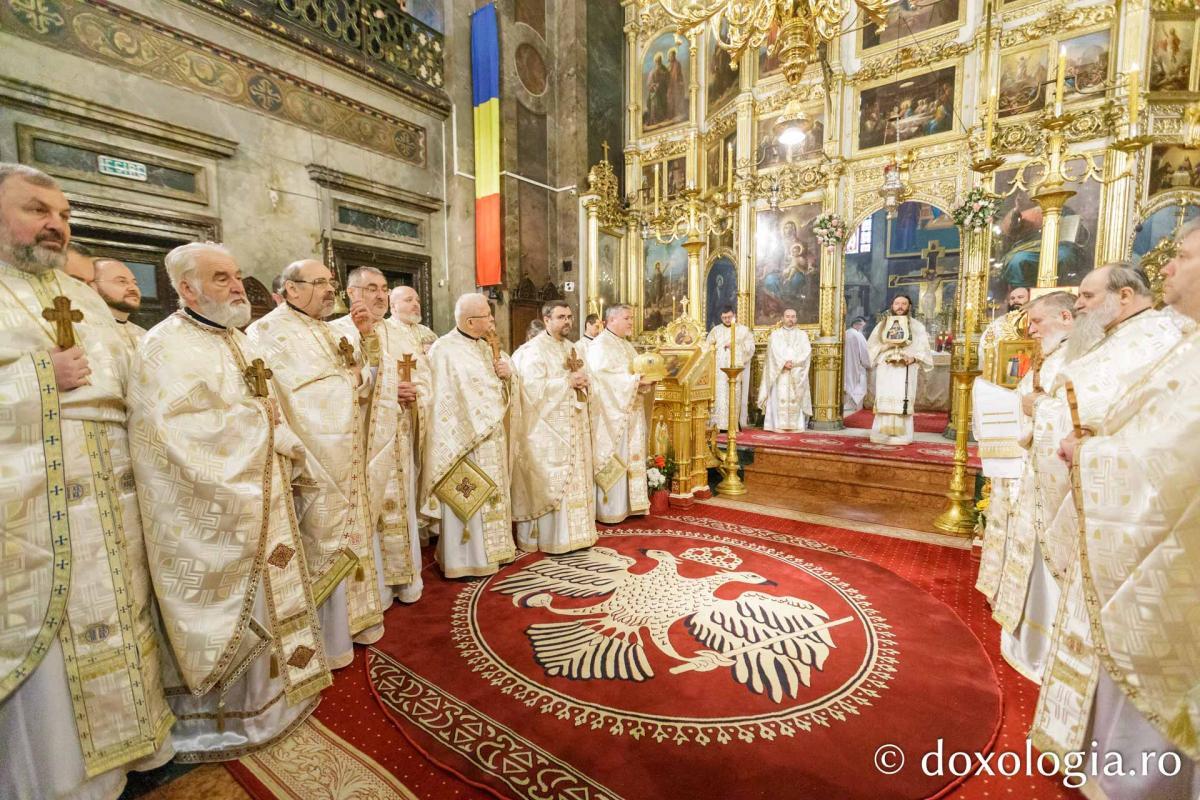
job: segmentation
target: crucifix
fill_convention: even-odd
[[[606,140],[602,141],[603,159],[605,162],[609,162],[609,144]]]
[[[918,286],[918,295],[914,305],[919,308],[924,294],[932,290],[936,295],[934,312],[940,310],[941,300],[940,294],[943,284],[958,279],[958,265],[950,266],[943,264],[942,257],[956,253],[957,251],[944,249],[937,240],[931,240],[921,252],[922,266],[915,272],[905,275],[888,275],[888,288],[894,288],[908,286]]]
[[[342,356],[347,367],[353,368],[357,365],[355,358],[353,345],[351,345],[346,337],[341,337],[338,346],[338,350]]]
[[[256,358],[251,362],[250,366],[246,367],[243,374],[255,397],[263,398],[268,397],[268,380],[273,377],[272,369],[266,368],[262,358]]]
[[[564,363],[564,367],[569,373],[573,373],[583,368],[584,364],[583,360],[579,358],[574,347],[572,347],[568,356]],[[575,391],[577,401],[583,403],[587,401],[587,394],[585,390],[581,388],[576,388]]]
[[[83,321],[83,314],[80,310],[72,309],[70,299],[60,294],[52,300],[52,308],[43,308],[42,317],[55,325],[55,337],[58,347],[64,350],[74,347],[76,343],[72,323]]]
[[[399,359],[397,362],[399,381],[406,383],[411,383],[412,371],[417,363],[412,354],[406,353],[403,358]],[[415,404],[409,404],[409,410],[411,425],[412,438],[414,442],[419,441],[419,416]]]

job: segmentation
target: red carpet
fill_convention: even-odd
[[[944,412],[917,412],[914,416],[914,431],[919,432],[942,434],[949,423],[949,415]],[[863,409],[843,418],[843,423],[847,428],[870,429],[874,421],[874,413],[868,409]]]
[[[917,442],[907,445],[885,445],[872,443],[864,436],[809,431],[802,433],[782,433],[765,431],[757,429],[746,429],[738,432],[737,441],[739,447],[761,447],[781,450],[828,453],[907,462],[915,462],[953,465],[954,445],[950,441],[928,442]],[[971,456],[969,463],[978,468],[980,463],[976,455],[976,448],[972,445],[969,449]],[[726,435],[720,434],[717,441],[724,446]]]
[[[606,529],[597,549],[564,558],[526,555],[491,579],[469,582],[432,580],[419,604],[390,614],[388,633],[370,652],[368,668],[375,693],[406,736],[438,762],[505,795],[543,796],[533,786],[554,787],[548,796],[687,797],[769,797],[786,785],[794,796],[854,798],[924,798],[939,794],[954,777],[925,776],[915,767],[886,776],[872,767],[877,749],[891,743],[910,755],[932,751],[941,737],[947,751],[987,752],[1000,724],[1000,690],[983,647],[948,607],[886,569],[823,544],[752,527],[674,516]]]

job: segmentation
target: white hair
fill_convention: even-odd
[[[294,281],[298,280],[304,264],[312,259],[301,259],[288,264],[281,272],[281,278],[282,282]]]
[[[233,255],[224,245],[213,242],[192,242],[175,248],[168,253],[164,260],[164,265],[173,289],[179,297],[180,308],[184,308],[186,304],[180,291],[180,286],[182,282],[193,277],[198,267],[197,262],[198,257],[204,253],[212,253],[233,259]]]
[[[365,281],[368,275],[375,275],[384,279],[386,284],[386,277],[382,271],[372,266],[364,266],[356,268],[349,273],[346,284],[347,288],[355,288],[359,287],[361,283]]]
[[[455,303],[454,316],[456,324],[461,328],[465,325],[466,320],[469,316],[473,316],[470,312],[471,306],[478,303],[482,303],[490,308],[486,296],[479,293],[467,293],[459,297]]]
[[[49,175],[42,171],[24,164],[5,162],[0,162],[0,185],[10,178],[19,178],[40,187],[59,189],[58,183]]]

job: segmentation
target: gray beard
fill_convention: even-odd
[[[65,251],[55,252],[47,248],[35,244],[33,245],[9,246],[0,246],[0,256],[12,266],[21,271],[36,275],[55,269],[62,269],[66,266],[67,255]]]
[[[1121,312],[1117,295],[1109,293],[1100,307],[1091,311],[1084,311],[1076,313],[1073,327],[1066,343],[1065,357],[1068,362],[1072,362],[1088,352],[1106,336],[1107,329]]]
[[[1043,355],[1049,355],[1055,351],[1070,335],[1070,331],[1066,329],[1061,329],[1053,332],[1048,335],[1043,335],[1041,342],[1042,351]]]
[[[410,325],[414,325],[420,322],[420,315],[408,314],[397,312],[393,316],[400,322]]]
[[[248,301],[236,306],[229,302],[215,302],[202,293],[198,299],[199,313],[204,317],[226,328],[240,328],[249,323],[252,313],[251,307]]]

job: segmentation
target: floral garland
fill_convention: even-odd
[[[953,210],[953,217],[955,222],[960,228],[973,230],[978,232],[990,225],[998,209],[997,198],[980,187],[976,187],[969,192],[962,203]]]
[[[824,213],[817,217],[813,224],[813,232],[818,242],[825,247],[833,248],[845,241],[848,235],[848,228],[846,223],[840,216],[830,213]]]

